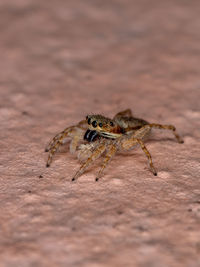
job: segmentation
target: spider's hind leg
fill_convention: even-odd
[[[160,129],[171,130],[178,142],[179,143],[184,143],[183,139],[180,137],[176,131],[176,130],[175,126],[171,125],[165,125],[154,123],[150,123],[152,124],[148,124],[146,127],[150,126],[148,127],[152,128],[156,128]]]

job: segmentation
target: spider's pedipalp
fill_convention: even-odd
[[[82,162],[83,162],[90,157],[93,152],[98,145],[99,142],[97,140],[96,142],[92,142],[84,144],[80,144],[78,148],[78,151],[77,156],[81,163]]]

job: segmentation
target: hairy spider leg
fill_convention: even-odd
[[[157,173],[152,161],[152,158],[150,153],[147,149],[142,140],[138,139],[136,139],[137,141],[140,145],[140,146],[144,152],[148,159],[150,167],[151,170],[154,175],[157,176]]]
[[[68,128],[66,128],[66,129],[56,135],[50,142],[45,149],[45,152],[49,152],[54,146],[58,141],[59,143],[60,138],[62,141],[62,137],[66,135],[65,134]]]
[[[75,181],[86,169],[87,168],[93,163],[93,161],[100,157],[103,152],[104,152],[106,148],[105,143],[100,144],[97,148],[95,148],[93,152],[88,158],[81,166],[80,168],[76,173],[72,179],[72,181]]]
[[[122,138],[122,140],[120,140],[120,145],[123,150],[128,150],[132,148],[134,146],[138,144],[139,144],[141,148],[145,154],[148,159],[148,160],[150,167],[151,170],[154,175],[156,176],[157,174],[156,170],[153,164],[151,155],[147,148],[146,147],[141,139],[132,137],[133,138]],[[147,134],[146,133],[144,130],[143,135]],[[149,133],[149,128],[148,131]]]
[[[102,177],[103,173],[104,170],[109,162],[116,152],[117,151],[117,147],[114,145],[109,145],[109,149],[108,147],[107,152],[103,161],[102,165],[96,178],[96,181],[100,180],[98,179]]]
[[[47,151],[49,151],[49,154],[46,166],[49,167],[52,161],[52,158],[55,153],[58,149],[63,143],[64,139],[67,137],[71,137],[72,139],[70,145],[70,152],[73,153],[74,153],[78,145],[79,140],[82,139],[85,132],[85,129],[80,127],[81,126],[82,124],[82,120],[78,125],[79,127],[76,126],[72,126],[67,128],[63,131],[55,136],[52,140],[48,146]]]
[[[69,127],[68,127],[61,132],[56,135],[50,142],[45,149],[45,152],[48,152],[56,143],[58,141],[61,139],[63,140],[66,136],[67,138],[68,133],[69,135],[70,130],[76,127],[80,127],[81,128],[86,129],[87,124],[86,120],[81,120],[83,121],[80,121],[77,125]]]
[[[56,135],[50,143],[49,146],[48,150],[49,152],[48,158],[47,162],[46,167],[49,167],[52,161],[52,158],[55,153],[58,149],[63,143],[63,141],[68,135],[72,130],[74,128],[73,126],[68,128],[67,128],[62,132]]]
[[[184,143],[183,139],[180,137],[176,131],[176,128],[172,125],[163,125],[155,123],[151,123],[142,127],[143,128],[148,128],[146,127],[155,128],[169,130],[171,130],[178,142],[179,143]]]
[[[153,123],[152,124],[148,124],[143,126],[138,130],[136,132],[132,132],[131,135],[133,135],[133,137],[132,139],[128,138],[122,139],[122,146],[124,149],[128,149],[135,145],[136,143],[136,142],[141,145],[140,146],[146,155],[149,161],[149,163],[151,170],[154,175],[157,175],[157,173],[155,169],[153,164],[152,159],[150,152],[149,152],[141,139],[142,139],[147,136],[150,132],[151,128],[155,128],[162,129],[171,130],[179,143],[183,143],[183,141],[179,135],[177,134],[176,129],[173,125],[164,125]]]

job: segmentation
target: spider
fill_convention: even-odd
[[[49,167],[53,156],[60,146],[66,142],[66,138],[71,138],[70,147],[70,152],[74,153],[78,150],[78,158],[83,161],[81,166],[72,179],[74,181],[98,158],[104,153],[104,159],[100,169],[96,177],[97,182],[103,174],[104,170],[111,159],[116,153],[118,151],[131,150],[134,146],[139,145],[147,157],[151,172],[156,176],[157,174],[156,170],[153,164],[151,155],[143,141],[150,133],[152,128],[171,130],[178,142],[183,143],[181,137],[177,134],[176,129],[173,125],[165,125],[154,123],[149,123],[145,120],[133,117],[131,110],[127,109],[116,114],[113,119],[107,118],[101,115],[88,115],[85,120],[80,121],[77,125],[72,126],[65,129],[60,133],[55,136],[46,148],[45,151],[49,153],[46,167]]]

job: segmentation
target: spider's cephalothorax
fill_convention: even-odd
[[[51,161],[54,154],[60,146],[64,143],[67,137],[71,137],[70,152],[73,153],[78,150],[78,157],[81,159],[85,159],[80,168],[75,175],[72,180],[76,180],[88,167],[91,163],[105,153],[105,157],[96,179],[97,180],[101,177],[105,168],[110,160],[115,154],[117,151],[124,150],[128,150],[139,144],[141,148],[144,152],[148,159],[149,165],[151,170],[154,175],[158,175],[152,162],[152,158],[143,141],[149,134],[152,128],[164,129],[171,130],[179,143],[183,143],[183,141],[176,131],[175,127],[171,125],[163,125],[155,123],[148,123],[147,121],[133,117],[130,108],[116,114],[112,120],[101,115],[87,115],[86,120],[80,121],[77,125],[69,127],[54,137],[45,150],[50,151],[48,156],[47,167],[50,166]]]
[[[125,134],[135,131],[139,129],[145,125],[149,123],[148,122],[144,120],[131,117],[123,116],[115,116],[114,119],[110,119],[102,116],[103,115],[87,115],[86,118],[88,125],[89,130],[94,131],[95,131],[102,137],[108,138],[111,139],[116,139],[120,137]]]
[[[101,115],[88,115],[86,118],[88,125],[89,130],[90,130],[98,132],[99,135],[106,138],[115,139],[122,135],[121,134],[122,130],[120,126],[112,120]]]

